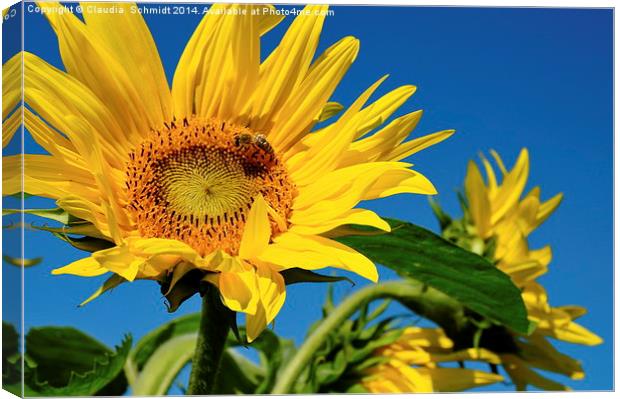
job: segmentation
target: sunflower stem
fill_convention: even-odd
[[[219,371],[221,360],[230,326],[229,325],[229,311],[225,308],[220,299],[217,288],[209,284],[202,300],[202,310],[199,331],[195,350],[192,362],[192,369],[187,393],[190,395],[203,395],[212,394],[217,375]]]
[[[363,305],[371,301],[382,298],[405,299],[412,299],[424,294],[425,288],[422,284],[415,281],[399,281],[373,285],[363,288],[347,298],[326,317],[316,330],[311,334],[288,364],[283,369],[273,389],[271,394],[283,394],[292,393],[295,383],[301,374],[308,366],[314,355],[321,347],[328,336],[350,317]]]

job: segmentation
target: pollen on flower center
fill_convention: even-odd
[[[128,195],[128,208],[142,236],[175,239],[185,242],[204,255],[216,249],[221,249],[233,255],[237,254],[247,215],[257,195],[261,194],[277,216],[271,218],[272,234],[278,234],[286,225],[281,222],[287,220],[295,193],[295,187],[281,162],[265,137],[246,128],[214,119],[192,118],[166,124],[165,128],[153,132],[130,154],[126,171]]]

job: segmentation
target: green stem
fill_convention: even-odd
[[[364,304],[377,299],[384,298],[405,299],[416,298],[424,294],[424,285],[415,281],[397,281],[371,285],[360,290],[347,298],[325,318],[316,330],[311,334],[288,364],[284,368],[273,389],[271,394],[283,394],[292,393],[293,386],[317,350],[319,350],[330,333],[335,330],[352,315]]]
[[[192,369],[187,393],[190,395],[203,395],[212,394],[215,381],[217,376],[229,329],[229,311],[225,308],[220,299],[217,288],[209,284],[206,292],[203,297],[202,304],[202,310],[199,331],[192,363]]]

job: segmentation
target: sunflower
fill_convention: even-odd
[[[497,365],[500,361],[498,356],[485,349],[466,349],[458,351],[453,351],[453,343],[443,332],[440,328],[407,327],[399,339],[393,343],[377,350],[374,355],[387,359],[387,361],[364,371],[365,376],[361,380],[361,384],[369,393],[412,393],[435,392],[451,392],[462,391],[476,387],[500,382],[504,379],[499,374],[483,372],[479,370],[462,368],[439,367],[437,363],[452,362],[460,362],[468,360],[489,362]]]
[[[179,59],[170,89],[155,43],[143,18],[130,10],[131,4],[115,3],[124,13],[83,13],[83,20],[69,12],[45,14],[56,34],[65,71],[55,68],[35,55],[24,51],[25,125],[37,143],[49,153],[45,155],[25,154],[24,188],[20,176],[4,176],[4,195],[22,191],[56,200],[57,205],[80,222],[80,233],[106,241],[105,247],[52,273],[93,277],[112,272],[115,280],[101,288],[94,296],[123,280],[155,279],[171,290],[187,275],[218,286],[223,303],[232,310],[245,313],[248,339],[253,340],[274,318],[285,301],[285,282],[281,272],[291,268],[314,270],[330,266],[350,271],[375,282],[378,277],[375,265],[363,255],[329,238],[330,232],[345,224],[367,225],[388,231],[390,226],[372,211],[356,208],[358,202],[404,193],[435,194],[432,183],[401,160],[452,135],[451,129],[405,142],[421,117],[421,110],[386,121],[416,91],[414,86],[400,86],[365,106],[386,77],[374,83],[337,117],[343,107],[328,100],[358,54],[359,41],[353,37],[342,38],[314,58],[327,9],[324,5],[310,5],[294,20],[275,49],[264,60],[260,59],[260,39],[283,19],[259,5],[214,5],[197,26]],[[6,169],[21,163],[20,156],[3,158]],[[21,61],[20,53],[4,66],[9,70]],[[45,7],[64,7],[58,3],[40,3]]]
[[[2,72],[2,146],[3,150],[11,141],[18,129],[22,124],[22,108],[17,106],[21,103],[22,91],[22,81],[20,78],[21,68],[22,70],[21,56],[18,54],[10,60],[7,64],[3,65]]]
[[[513,335],[514,353],[501,353],[502,363],[518,389],[522,390],[531,385],[547,390],[564,390],[568,388],[535,372],[534,368],[560,373],[574,379],[583,379],[584,373],[579,362],[557,351],[547,338],[552,338],[567,342],[585,345],[599,345],[602,339],[573,320],[586,313],[586,309],[578,306],[553,307],[549,305],[547,294],[544,288],[536,279],[547,272],[552,256],[551,248],[547,246],[540,249],[530,249],[527,236],[544,222],[559,205],[562,199],[562,193],[544,202],[540,198],[540,188],[536,187],[523,196],[529,173],[529,158],[527,149],[523,149],[511,171],[507,170],[501,158],[495,151],[491,152],[503,177],[500,185],[490,162],[483,156],[482,161],[487,177],[486,184],[480,171],[474,162],[469,163],[465,183],[465,193],[468,205],[468,217],[471,227],[467,241],[471,250],[488,256],[501,270],[509,275],[522,292],[522,297],[528,313],[528,318],[536,328],[530,336]]]

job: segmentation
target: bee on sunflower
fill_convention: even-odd
[[[70,12],[45,13],[58,39],[64,71],[29,52],[19,53],[4,66],[8,79],[18,80],[22,59],[24,71],[24,121],[26,129],[47,154],[24,154],[23,176],[10,172],[3,177],[4,196],[21,192],[53,199],[73,221],[62,228],[62,234],[78,234],[98,241],[93,253],[52,272],[89,277],[112,275],[88,301],[118,284],[143,279],[159,281],[173,311],[184,300],[199,291],[200,282],[215,287],[226,309],[246,314],[247,341],[253,341],[275,317],[285,301],[285,275],[290,270],[312,271],[330,266],[348,270],[375,282],[379,278],[374,263],[358,252],[329,238],[331,232],[346,224],[366,225],[389,231],[390,226],[374,212],[356,207],[359,202],[403,193],[435,194],[433,183],[401,160],[451,136],[452,129],[405,141],[422,116],[418,110],[386,122],[415,91],[415,86],[400,86],[366,106],[386,77],[374,83],[337,117],[343,107],[328,101],[358,54],[359,40],[344,36],[315,58],[327,6],[311,5],[293,21],[277,47],[262,61],[260,55],[261,37],[282,21],[281,16],[253,11],[265,6],[218,4],[201,20],[181,55],[170,88],[154,40],[141,14],[129,12],[133,4],[117,3],[124,13],[109,14],[83,13],[82,19]],[[21,170],[22,156],[3,157],[5,170]],[[226,11],[232,7],[246,10],[231,17]],[[65,7],[59,3],[39,3],[47,8]],[[18,100],[5,102],[6,108],[17,108]]]

